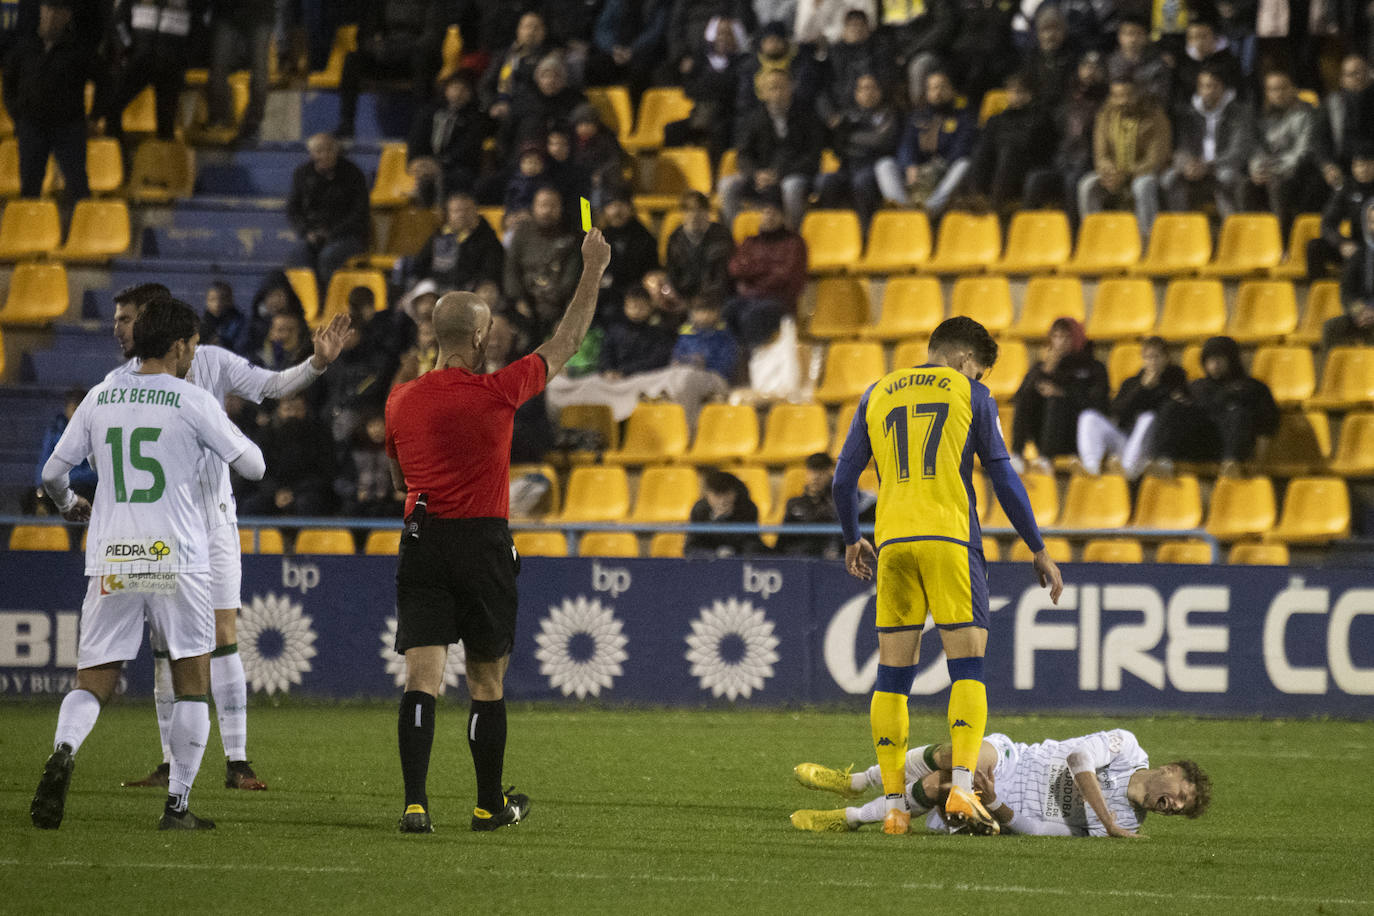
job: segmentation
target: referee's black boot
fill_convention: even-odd
[[[41,778],[31,803],[31,819],[34,826],[43,829],[59,829],[64,814],[65,801],[74,767],[74,760],[71,747],[65,743],[61,743],[46,761]]]
[[[433,832],[430,816],[421,805],[410,805],[406,809],[398,825],[399,832],[406,833],[428,834]]]
[[[505,807],[497,813],[484,816],[475,811],[471,823],[472,830],[481,832],[492,831],[502,827],[518,825],[528,816],[531,806],[530,798],[526,795],[513,793],[513,787],[507,790]]]

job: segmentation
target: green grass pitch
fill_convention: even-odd
[[[506,778],[534,798],[530,820],[489,836],[467,830],[473,792],[462,704],[441,700],[430,791],[436,834],[404,837],[394,830],[401,806],[394,707],[388,705],[255,705],[250,712],[250,754],[270,791],[250,794],[223,789],[219,739],[215,732],[192,799],[193,810],[219,820],[215,833],[168,835],[154,830],[163,797],[157,790],[120,789],[119,780],[142,775],[157,759],[152,704],[145,701],[108,708],[78,758],[64,825],[54,832],[32,829],[26,811],[57,720],[55,704],[0,704],[0,911],[9,913],[382,912],[795,914],[828,913],[1244,913],[1373,913],[1374,724],[1352,722],[996,716],[990,725],[1022,740],[1071,736],[1117,724],[1134,730],[1156,764],[1182,755],[1197,758],[1215,781],[1213,810],[1201,820],[1149,817],[1146,840],[884,836],[873,827],[853,834],[805,834],[792,829],[787,817],[795,808],[840,806],[840,798],[796,786],[790,768],[803,760],[867,766],[872,756],[864,710],[692,711],[512,706]],[[940,739],[945,724],[913,702],[912,742]]]

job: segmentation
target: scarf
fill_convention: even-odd
[[[1192,106],[1204,120],[1204,133],[1202,147],[1202,161],[1209,163],[1215,160],[1217,152],[1217,136],[1221,119],[1228,106],[1234,99],[1236,95],[1234,90],[1228,89],[1222,96],[1216,108],[1210,111],[1204,108],[1201,98],[1195,94],[1192,99]]]

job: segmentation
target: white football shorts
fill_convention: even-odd
[[[136,657],[142,642],[144,621],[149,625],[153,646],[165,646],[172,660],[211,653],[215,642],[215,620],[210,598],[210,575],[206,573],[156,574],[90,576],[81,616],[77,668],[84,669],[112,662],[131,660]]]
[[[208,531],[212,609],[238,609],[241,605],[241,589],[242,569],[240,535],[236,524],[218,525]]]

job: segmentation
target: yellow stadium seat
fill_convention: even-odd
[[[1194,344],[1185,345],[1179,360],[1180,366],[1184,369],[1186,377],[1190,380],[1200,378],[1204,375],[1201,360],[1202,344]]]
[[[994,399],[1001,403],[1010,401],[1022,383],[1028,371],[1030,357],[1027,347],[1023,342],[1012,340],[999,341],[999,353],[997,362],[983,378],[983,384],[987,386]]]
[[[1052,536],[1043,538],[1046,551],[1051,559],[1056,563],[1067,563],[1072,561],[1072,549],[1069,541],[1062,537]],[[1008,560],[1012,562],[1028,562],[1032,561],[1032,555],[1026,544],[1020,538],[1016,538],[1013,543]]]
[[[738,151],[733,148],[724,150],[717,164],[717,179],[738,173]]]
[[[1374,348],[1362,347],[1334,347],[1328,352],[1321,376],[1320,386],[1316,394],[1309,402],[1310,406],[1332,409],[1349,409],[1374,406]]]
[[[22,551],[66,551],[71,549],[70,537],[66,528],[59,525],[21,525],[14,526],[11,532],[8,544],[9,550]]]
[[[858,401],[857,397],[841,404],[838,409],[831,445],[829,452],[832,458],[837,458],[841,452],[858,406]]]
[[[881,309],[878,321],[861,329],[860,336],[867,339],[894,340],[928,335],[944,318],[944,302],[939,280],[930,276],[901,276],[888,279],[883,288]]]
[[[624,469],[616,466],[580,466],[572,469],[569,476],[566,497],[560,519],[566,522],[585,522],[620,521],[628,517],[630,506],[628,478]]]
[[[679,559],[683,557],[685,548],[685,534],[676,532],[658,532],[651,537],[649,548],[649,556],[655,558],[668,558]]]
[[[759,446],[759,434],[757,414],[753,406],[711,403],[703,407],[698,418],[695,440],[682,460],[694,464],[714,464],[734,462],[752,456]]]
[[[1207,533],[1220,540],[1231,541],[1258,536],[1272,527],[1276,518],[1276,499],[1271,479],[1266,476],[1244,477],[1219,477],[1209,500],[1207,516],[1204,527]]]
[[[443,222],[433,209],[418,207],[407,207],[392,214],[381,250],[387,261],[384,268],[391,269],[399,257],[408,257],[417,254]]]
[[[651,181],[640,180],[642,192],[633,194],[633,206],[650,211],[665,211],[676,207],[684,191],[693,190],[709,195],[712,183],[710,161],[706,149],[698,147],[674,147],[659,150],[648,170],[652,177]]]
[[[812,454],[825,451],[829,438],[828,422],[825,407],[819,404],[781,404],[774,405],[767,417],[762,445],[752,460],[765,465],[780,465],[802,460]]]
[[[894,347],[892,365],[892,370],[915,367],[925,364],[928,360],[928,337],[922,337],[900,342]]]
[[[726,470],[744,483],[758,510],[760,520],[769,518],[773,512],[772,483],[768,470],[762,466],[749,464],[731,467]]]
[[[1094,475],[1078,474],[1070,478],[1060,523],[1063,528],[1121,528],[1127,524],[1131,510],[1128,486],[1123,476],[1112,474]]]
[[[11,137],[14,133],[14,125],[12,119],[2,103],[0,103],[0,137]]]
[[[638,539],[633,532],[623,531],[590,531],[582,534],[578,540],[578,557],[598,557],[631,558],[640,556]]]
[[[683,221],[682,211],[677,209],[670,209],[662,215],[657,235],[658,239],[658,251],[660,263],[666,263],[668,242],[674,231],[682,225]],[[651,224],[641,216],[641,220],[647,227]]]
[[[1018,321],[1006,331],[1012,337],[1026,339],[1043,339],[1048,337],[1051,324],[1060,317],[1068,317],[1083,322],[1085,317],[1082,283],[1077,277],[1047,276],[1035,276],[1028,281]]]
[[[1181,213],[1160,213],[1152,224],[1148,246],[1141,261],[1128,269],[1129,274],[1158,277],[1168,277],[1195,273],[1209,262],[1212,251],[1212,242],[1210,226],[1206,215],[1198,212]]]
[[[375,307],[379,312],[387,307],[387,293],[385,276],[379,269],[343,269],[335,271],[330,280],[321,319],[328,320],[337,314],[349,314],[348,296],[355,287],[366,287],[371,289],[375,297]]]
[[[0,261],[14,261],[29,257],[47,255],[56,251],[61,241],[61,232],[57,207],[52,200],[13,200],[6,205],[0,219]]]
[[[885,274],[911,271],[919,268],[930,258],[932,241],[930,223],[924,211],[882,210],[875,214],[870,225],[867,245],[864,255],[854,267],[855,272],[871,274]]]
[[[862,250],[862,236],[859,219],[853,210],[821,210],[809,210],[803,218],[799,232],[807,245],[808,257],[808,271],[813,274],[835,273],[852,269],[859,263]]]
[[[307,321],[313,323],[320,317],[320,306],[318,284],[314,271],[309,268],[285,268],[284,272],[293,290],[301,300],[304,313]]]
[[[294,554],[313,554],[352,555],[357,551],[352,533],[346,529],[334,528],[306,528],[300,530],[296,537]]]
[[[463,43],[461,28],[457,25],[451,25],[446,30],[444,40],[441,47],[441,66],[440,73],[441,77],[452,73],[460,68],[463,49]]]
[[[1318,544],[1348,536],[1350,529],[1350,500],[1346,482],[1340,477],[1314,476],[1292,478],[1285,492],[1281,514],[1276,527],[1264,533],[1263,538],[1266,542]]]
[[[1340,299],[1339,280],[1322,280],[1313,282],[1309,285],[1304,311],[1298,328],[1284,339],[1289,343],[1309,346],[1318,343],[1322,338],[1324,324],[1328,320],[1342,314],[1342,307]]]
[[[983,126],[992,117],[1006,110],[1008,103],[1008,92],[1004,89],[990,89],[984,94],[979,111],[979,126]]]
[[[571,456],[574,463],[594,462],[599,458],[600,454],[617,448],[619,444],[619,426],[609,405],[603,404],[570,404],[561,409],[559,415],[559,426],[564,429],[587,430],[598,434],[604,447],[598,451],[574,451]]]
[[[1200,526],[1203,516],[1201,494],[1198,479],[1189,473],[1170,477],[1145,476],[1137,494],[1132,526],[1146,528],[1194,528]]]
[[[193,192],[195,176],[195,162],[193,150],[182,142],[150,139],[140,144],[135,152],[128,192],[130,201],[137,203],[166,203],[178,198],[190,197]]]
[[[1240,284],[1232,317],[1224,332],[1242,345],[1275,342],[1296,330],[1298,322],[1298,307],[1292,283],[1286,280],[1247,280]]]
[[[1252,364],[1251,375],[1268,385],[1275,400],[1281,406],[1296,406],[1311,397],[1315,389],[1315,370],[1311,348],[1296,346],[1265,346],[1257,349]]]
[[[1134,213],[1127,211],[1103,211],[1086,215],[1079,228],[1077,245],[1071,259],[1059,269],[1064,272],[1083,275],[1098,275],[1124,272],[1137,263],[1141,254],[1141,239]]]
[[[511,538],[517,551],[522,557],[564,557],[568,555],[567,539],[561,531],[536,530],[514,531]]]
[[[1288,566],[1290,562],[1289,548],[1284,544],[1274,543],[1237,543],[1232,546],[1227,557],[1227,563],[1234,565],[1257,565]]]
[[[87,177],[90,190],[95,194],[106,194],[116,192],[124,182],[123,158],[119,142],[111,138],[100,137],[89,139],[87,150]]]
[[[415,180],[407,170],[406,147],[404,143],[384,143],[382,147],[373,186],[370,193],[371,206],[383,208],[404,206],[409,203],[415,188]]]
[[[0,312],[0,324],[45,324],[64,315],[69,305],[67,274],[63,266],[54,262],[24,262],[17,265],[12,273],[3,308]]]
[[[840,341],[829,344],[821,383],[814,394],[816,399],[827,404],[838,403],[860,397],[868,387],[885,374],[885,360],[882,345],[875,342],[858,342]]]
[[[273,554],[279,555],[284,553],[284,541],[281,531],[276,528],[240,528],[240,544],[242,553]]]
[[[1129,564],[1142,563],[1144,559],[1143,547],[1138,540],[1126,538],[1102,538],[1086,541],[1082,556],[1082,562],[1093,563],[1116,563]]]
[[[247,528],[239,528],[240,552],[243,554],[251,554],[256,552],[254,542],[254,530]]]
[[[15,197],[19,195],[21,187],[19,171],[18,141],[13,137],[8,137],[0,142],[0,196],[7,197]]]
[[[1266,466],[1271,473],[1281,476],[1293,476],[1312,473],[1323,473],[1330,458],[1332,441],[1329,417],[1321,410],[1282,411],[1279,425],[1269,449]]]
[[[759,210],[744,210],[737,214],[732,224],[732,235],[737,245],[749,237],[758,234],[761,216]]]
[[[1054,210],[1020,211],[1013,216],[1008,232],[1006,250],[992,269],[1009,274],[1028,274],[1055,269],[1068,261],[1072,250],[1071,231],[1065,212]]]
[[[1279,264],[1283,254],[1283,248],[1277,216],[1272,213],[1236,213],[1227,217],[1223,224],[1214,259],[1198,271],[1205,276],[1237,277],[1267,272]]]
[[[357,49],[357,33],[358,29],[356,25],[347,25],[337,29],[324,70],[310,73],[307,80],[310,89],[338,89],[341,78],[344,60],[348,53]]]
[[[978,215],[961,211],[951,211],[941,220],[935,251],[930,260],[919,266],[922,271],[938,274],[953,274],[985,270],[998,259],[1001,249],[1001,232],[996,214]]]
[[[1328,468],[1332,473],[1347,477],[1365,477],[1374,476],[1374,412],[1353,412],[1346,415],[1341,423],[1339,437]]]
[[[1020,476],[1038,526],[1047,527],[1055,524],[1059,514],[1059,505],[1057,485],[1053,474],[1032,471]],[[1011,528],[1010,521],[991,487],[986,487],[985,492],[978,495],[982,501],[979,512],[981,524],[988,528]]]
[[[374,530],[369,532],[364,545],[364,553],[368,555],[379,555],[396,556],[399,552],[401,532],[398,528],[388,530]]]
[[[998,542],[995,538],[985,535],[982,539],[982,549],[984,556],[985,562],[996,562],[1000,560],[1001,556],[1001,549]]]
[[[513,483],[523,477],[533,474],[541,476],[549,482],[549,489],[532,511],[519,516],[523,518],[540,518],[561,512],[561,494],[558,473],[551,464],[528,463],[511,465],[509,472],[509,480]]]
[[[1204,540],[1195,538],[1168,540],[1159,543],[1154,562],[1161,563],[1207,565],[1213,562],[1212,544]]]
[[[961,276],[955,281],[951,295],[951,316],[967,316],[979,322],[994,336],[1011,327],[1013,316],[1013,306],[1008,278],[1000,275]]]
[[[629,90],[624,86],[589,87],[586,91],[588,101],[597,111],[603,124],[610,129],[622,143],[628,138],[631,132],[633,115]]]
[[[819,162],[819,170],[820,174],[831,174],[838,171],[842,164],[837,154],[828,147],[822,150]]]
[[[693,103],[679,87],[660,87],[646,90],[641,97],[634,131],[622,141],[622,146],[631,154],[662,147],[664,140],[663,129],[669,123],[685,119],[691,114]]]
[[[1154,332],[1172,342],[1185,342],[1200,341],[1222,333],[1225,326],[1226,310],[1223,287],[1219,280],[1190,279],[1171,280],[1166,289],[1163,306]]]
[[[866,280],[849,277],[824,277],[816,283],[815,309],[810,318],[807,330],[810,336],[823,339],[829,339],[858,336],[862,328],[868,323],[870,313],[869,288]]]
[[[1143,364],[1141,353],[1143,347],[1138,343],[1123,341],[1114,344],[1108,356],[1107,363],[1110,387],[1114,391],[1120,388],[1122,382],[1141,371]]]
[[[131,134],[151,134],[157,131],[156,110],[156,99],[152,85],[146,87],[135,96],[124,109],[121,116],[121,124],[123,132]]]
[[[500,238],[504,230],[505,209],[501,206],[489,206],[485,207],[479,207],[479,214]]]
[[[1157,307],[1152,283],[1148,279],[1112,277],[1099,280],[1095,289],[1092,308],[1086,323],[1087,336],[1093,340],[1129,340],[1149,335],[1155,324]]]
[[[130,216],[127,203],[119,199],[98,200],[89,198],[76,202],[66,243],[56,254],[61,260],[69,262],[104,262],[127,251],[131,242]]]
[[[640,523],[659,523],[684,522],[689,519],[691,509],[700,497],[699,478],[695,468],[681,465],[656,465],[645,468],[640,479],[631,520]]]
[[[1282,279],[1297,280],[1306,278],[1308,268],[1306,254],[1307,243],[1321,236],[1321,213],[1306,213],[1296,217],[1290,229],[1288,249],[1283,261],[1268,271],[1271,276]]]
[[[626,422],[624,438],[620,449],[603,455],[603,462],[616,464],[639,465],[668,461],[685,455],[688,445],[688,428],[684,409],[679,403],[642,403],[637,405]]]

